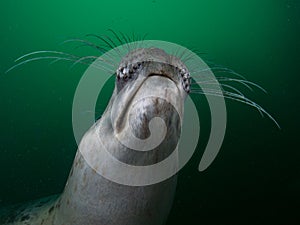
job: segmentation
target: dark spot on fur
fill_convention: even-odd
[[[11,223],[15,221],[15,218],[18,216],[14,213],[13,213],[9,215],[8,215],[5,221],[3,222]]]
[[[59,200],[55,207],[55,208],[59,208],[61,204],[61,200]]]
[[[70,178],[73,174],[73,166],[70,173]]]
[[[27,214],[21,217],[21,221],[29,220],[30,218],[31,217]]]
[[[40,204],[44,204],[50,201],[51,199],[49,197],[48,199],[41,201]]]
[[[40,202],[42,203],[37,204],[36,207],[40,207],[44,205],[44,203]]]
[[[54,207],[53,205],[49,210],[48,212],[51,213],[53,211]]]

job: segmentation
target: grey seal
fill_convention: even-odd
[[[127,164],[139,166],[153,164],[159,162],[171,154],[177,144],[181,130],[181,123],[180,118],[182,117],[185,98],[190,91],[190,75],[187,68],[181,60],[157,48],[141,48],[130,52],[123,58],[116,72],[115,88],[108,105],[102,116],[86,133],[81,141],[63,193],[59,196],[46,198],[13,208],[8,209],[9,213],[1,218],[2,224],[33,224],[75,225],[90,224],[113,225],[155,225],[164,224],[170,211],[176,186],[176,174],[163,182],[145,186],[129,186],[116,183],[105,178],[97,173],[97,169],[104,173],[109,173],[109,165],[97,168],[97,159],[92,167],[87,163],[85,157],[97,158],[97,152],[103,148],[119,160]],[[145,139],[150,136],[149,121],[156,116],[162,118],[167,126],[165,137],[162,143],[151,151],[142,152],[131,149],[119,143],[117,136],[131,132],[140,139]],[[114,114],[114,120],[111,120],[112,108],[113,103],[119,107]],[[178,111],[167,101],[168,99],[176,104]],[[165,99],[156,97],[152,94],[160,93]],[[99,137],[106,142],[105,146],[99,142]],[[176,159],[173,165],[176,169]]]

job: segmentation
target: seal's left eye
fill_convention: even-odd
[[[119,67],[116,72],[117,82],[118,90],[121,90],[126,84],[129,81],[136,77],[138,71],[141,66],[141,63],[136,63],[138,64],[131,64],[124,67]]]
[[[129,65],[124,67],[119,67],[116,72],[118,82],[120,80],[124,81],[128,81],[129,79],[133,78],[137,71],[141,66],[141,63],[138,63]]]

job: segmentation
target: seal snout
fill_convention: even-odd
[[[148,77],[134,97],[132,101],[131,108],[128,116],[129,122],[131,129],[135,135],[139,138],[143,139],[148,138],[150,134],[149,123],[153,118],[158,117],[164,121],[162,122],[166,125],[167,129],[177,130],[180,125],[180,116],[182,113],[181,109],[183,108],[183,99],[179,98],[180,92],[175,83],[170,79],[164,76],[157,75],[153,75]],[[179,112],[177,111],[179,108]]]
[[[136,79],[140,76],[148,77],[154,75],[152,74],[168,77],[176,83],[181,84],[181,88],[187,93],[190,93],[191,79],[190,74],[186,66],[177,57],[168,54],[161,49],[153,48],[145,48],[141,49],[137,49],[131,52],[126,56],[122,60],[116,72],[117,80],[121,87],[125,85],[128,81]]]

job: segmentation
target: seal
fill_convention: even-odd
[[[116,72],[115,88],[108,105],[103,115],[85,134],[79,146],[67,181],[63,193],[59,196],[53,196],[23,205],[18,205],[6,210],[7,215],[1,215],[0,224],[63,225],[89,225],[93,224],[110,225],[157,225],[165,223],[172,205],[177,179],[175,175],[162,182],[145,186],[132,186],[120,184],[110,180],[101,175],[110,173],[110,164],[99,164],[99,151],[107,151],[121,162],[136,166],[150,165],[161,161],[170,155],[175,148],[179,140],[184,109],[184,102],[190,90],[191,81],[189,71],[181,60],[157,48],[140,48],[130,52],[122,59]],[[146,140],[151,136],[150,121],[156,117],[160,117],[166,126],[163,141],[153,149],[149,151],[138,151],[127,146],[120,142],[121,139],[126,140],[131,146],[138,145],[137,140]],[[171,166],[177,167],[176,159]]]

